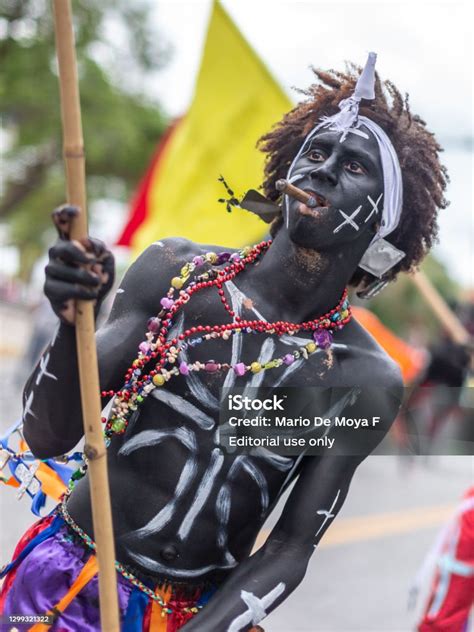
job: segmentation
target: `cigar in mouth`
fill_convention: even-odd
[[[275,186],[278,191],[286,194],[305,204],[307,206],[311,208],[317,207],[317,200],[311,195],[289,183],[289,182],[283,179],[279,179],[281,180],[276,181]]]

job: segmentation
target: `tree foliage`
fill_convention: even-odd
[[[369,306],[379,317],[383,323],[395,333],[406,338],[409,332],[418,330],[427,341],[433,342],[440,336],[441,325],[415,285],[411,280],[409,275],[400,275],[395,283],[390,284],[384,291],[370,302]],[[428,255],[420,268],[427,276],[440,294],[453,309],[459,302],[460,289],[450,276],[445,266],[432,255]]]
[[[116,196],[127,199],[145,169],[166,122],[159,105],[149,100],[142,88],[148,71],[163,65],[168,53],[150,24],[150,0],[136,0],[132,3],[122,0],[73,0],[74,24],[80,81],[81,102],[90,200],[97,196],[106,196],[112,185]],[[8,219],[11,229],[11,241],[21,249],[22,271],[26,276],[31,264],[44,249],[44,233],[50,225],[49,212],[64,200],[64,175],[62,160],[59,91],[51,4],[43,0],[4,0],[0,12],[0,113],[3,125],[2,144],[6,146],[3,169],[4,175],[0,215],[0,222]]]

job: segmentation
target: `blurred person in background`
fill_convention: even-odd
[[[454,516],[442,530],[423,564],[411,590],[411,598],[415,600],[421,585],[428,576],[434,564],[436,567],[428,600],[422,618],[417,628],[418,632],[468,632],[470,615],[474,604],[474,486],[467,490]]]
[[[458,425],[451,430],[458,439],[473,440],[463,434],[468,433],[473,422],[466,413],[462,400],[463,395],[469,387],[469,378],[472,374],[474,321],[474,304],[470,301],[465,301],[452,308],[471,337],[470,344],[460,344],[454,341],[448,332],[441,331],[439,340],[429,345],[423,364],[409,384],[409,395],[403,405],[397,420],[396,440],[404,452],[431,454],[437,439],[450,423]]]

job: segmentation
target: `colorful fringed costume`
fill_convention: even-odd
[[[98,598],[97,560],[95,554],[83,544],[58,511],[34,523],[24,535],[17,546],[11,563],[4,568],[0,576],[5,578],[0,595],[0,611],[4,616],[16,614],[53,615],[55,621],[52,626],[40,623],[20,628],[32,632],[76,632],[81,629],[90,632],[100,632],[100,616]],[[154,589],[149,583],[133,582],[118,573],[118,593],[121,621],[121,629],[125,632],[174,632],[184,625],[209,599],[214,590],[203,591],[196,589],[190,597],[189,586],[185,595],[184,590],[170,587]]]

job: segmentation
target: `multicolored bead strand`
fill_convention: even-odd
[[[332,332],[343,327],[352,318],[345,290],[337,306],[322,316],[302,323],[292,323],[284,320],[271,323],[258,320],[246,320],[236,315],[227,302],[222,285],[231,280],[249,264],[253,262],[270,247],[271,240],[243,249],[237,253],[208,253],[195,257],[181,268],[179,276],[173,277],[169,290],[160,302],[162,309],[158,315],[149,319],[146,340],[140,343],[138,356],[126,374],[124,387],[118,391],[102,391],[102,397],[115,397],[110,416],[105,429],[106,436],[124,433],[131,415],[153,390],[163,386],[174,376],[187,375],[191,372],[204,371],[210,373],[232,370],[240,377],[249,371],[255,373],[290,364],[300,357],[306,359],[319,348],[326,349],[332,345]],[[292,353],[272,360],[262,365],[256,361],[246,365],[240,362],[232,366],[226,363],[217,363],[212,360],[190,363],[178,362],[180,351],[215,338],[227,340],[233,335],[239,333],[266,333],[281,336],[285,334],[293,335],[301,331],[313,331],[313,342],[309,342]],[[212,326],[199,325],[186,330],[176,338],[167,342],[167,336],[174,316],[190,299],[194,293],[209,287],[217,287],[222,304],[234,322]],[[226,264],[222,270],[211,269],[199,275],[185,287],[192,272],[206,264],[217,266]],[[142,377],[143,368],[153,360],[158,360],[154,369]]]
[[[322,316],[302,323],[279,321],[273,323],[257,320],[246,320],[236,315],[229,305],[225,296],[223,285],[230,281],[269,248],[271,240],[235,252],[209,253],[196,256],[182,267],[179,275],[172,278],[168,292],[160,301],[161,311],[148,320],[146,339],[140,343],[137,357],[127,371],[123,387],[118,391],[101,391],[102,398],[114,397],[111,413],[108,420],[103,417],[105,438],[107,447],[113,435],[125,433],[131,415],[152,391],[165,385],[172,377],[202,371],[212,373],[233,370],[239,378],[249,372],[254,373],[290,365],[301,357],[307,359],[319,349],[327,350],[332,344],[333,331],[344,327],[352,319],[346,289],[337,306]],[[218,338],[226,340],[239,333],[264,333],[280,336],[287,334],[291,336],[301,331],[312,331],[312,339],[291,352],[262,364],[256,360],[248,365],[240,361],[233,365],[209,360],[205,362],[178,362],[181,351],[210,340]],[[195,293],[210,287],[216,287],[224,308],[232,318],[232,322],[212,326],[197,325],[186,330],[177,337],[167,342],[167,337],[175,314],[184,307]],[[73,520],[66,508],[66,501],[76,482],[86,474],[87,462],[73,474],[62,502],[57,507],[58,514],[93,552],[96,548],[95,543]],[[160,595],[144,584],[116,560],[115,569],[136,587],[161,606],[163,616],[174,612]],[[206,264],[217,267],[226,264],[223,269],[212,268],[200,274],[194,274],[193,280],[189,281],[191,274]],[[203,606],[183,607],[182,612],[195,613]],[[149,373],[142,375],[146,366],[156,359],[156,365]]]
[[[150,598],[158,603],[163,610],[162,612],[163,616],[167,614],[172,614],[173,612],[168,603],[164,601],[160,594],[154,591],[138,579],[135,575],[130,572],[119,562],[115,560],[115,568],[122,576]],[[57,507],[57,513],[71,529],[84,543],[88,548],[95,552],[96,550],[96,544],[76,523],[68,512],[65,502],[61,502]],[[188,613],[195,613],[202,607],[198,605],[190,607],[183,607],[182,611]]]

